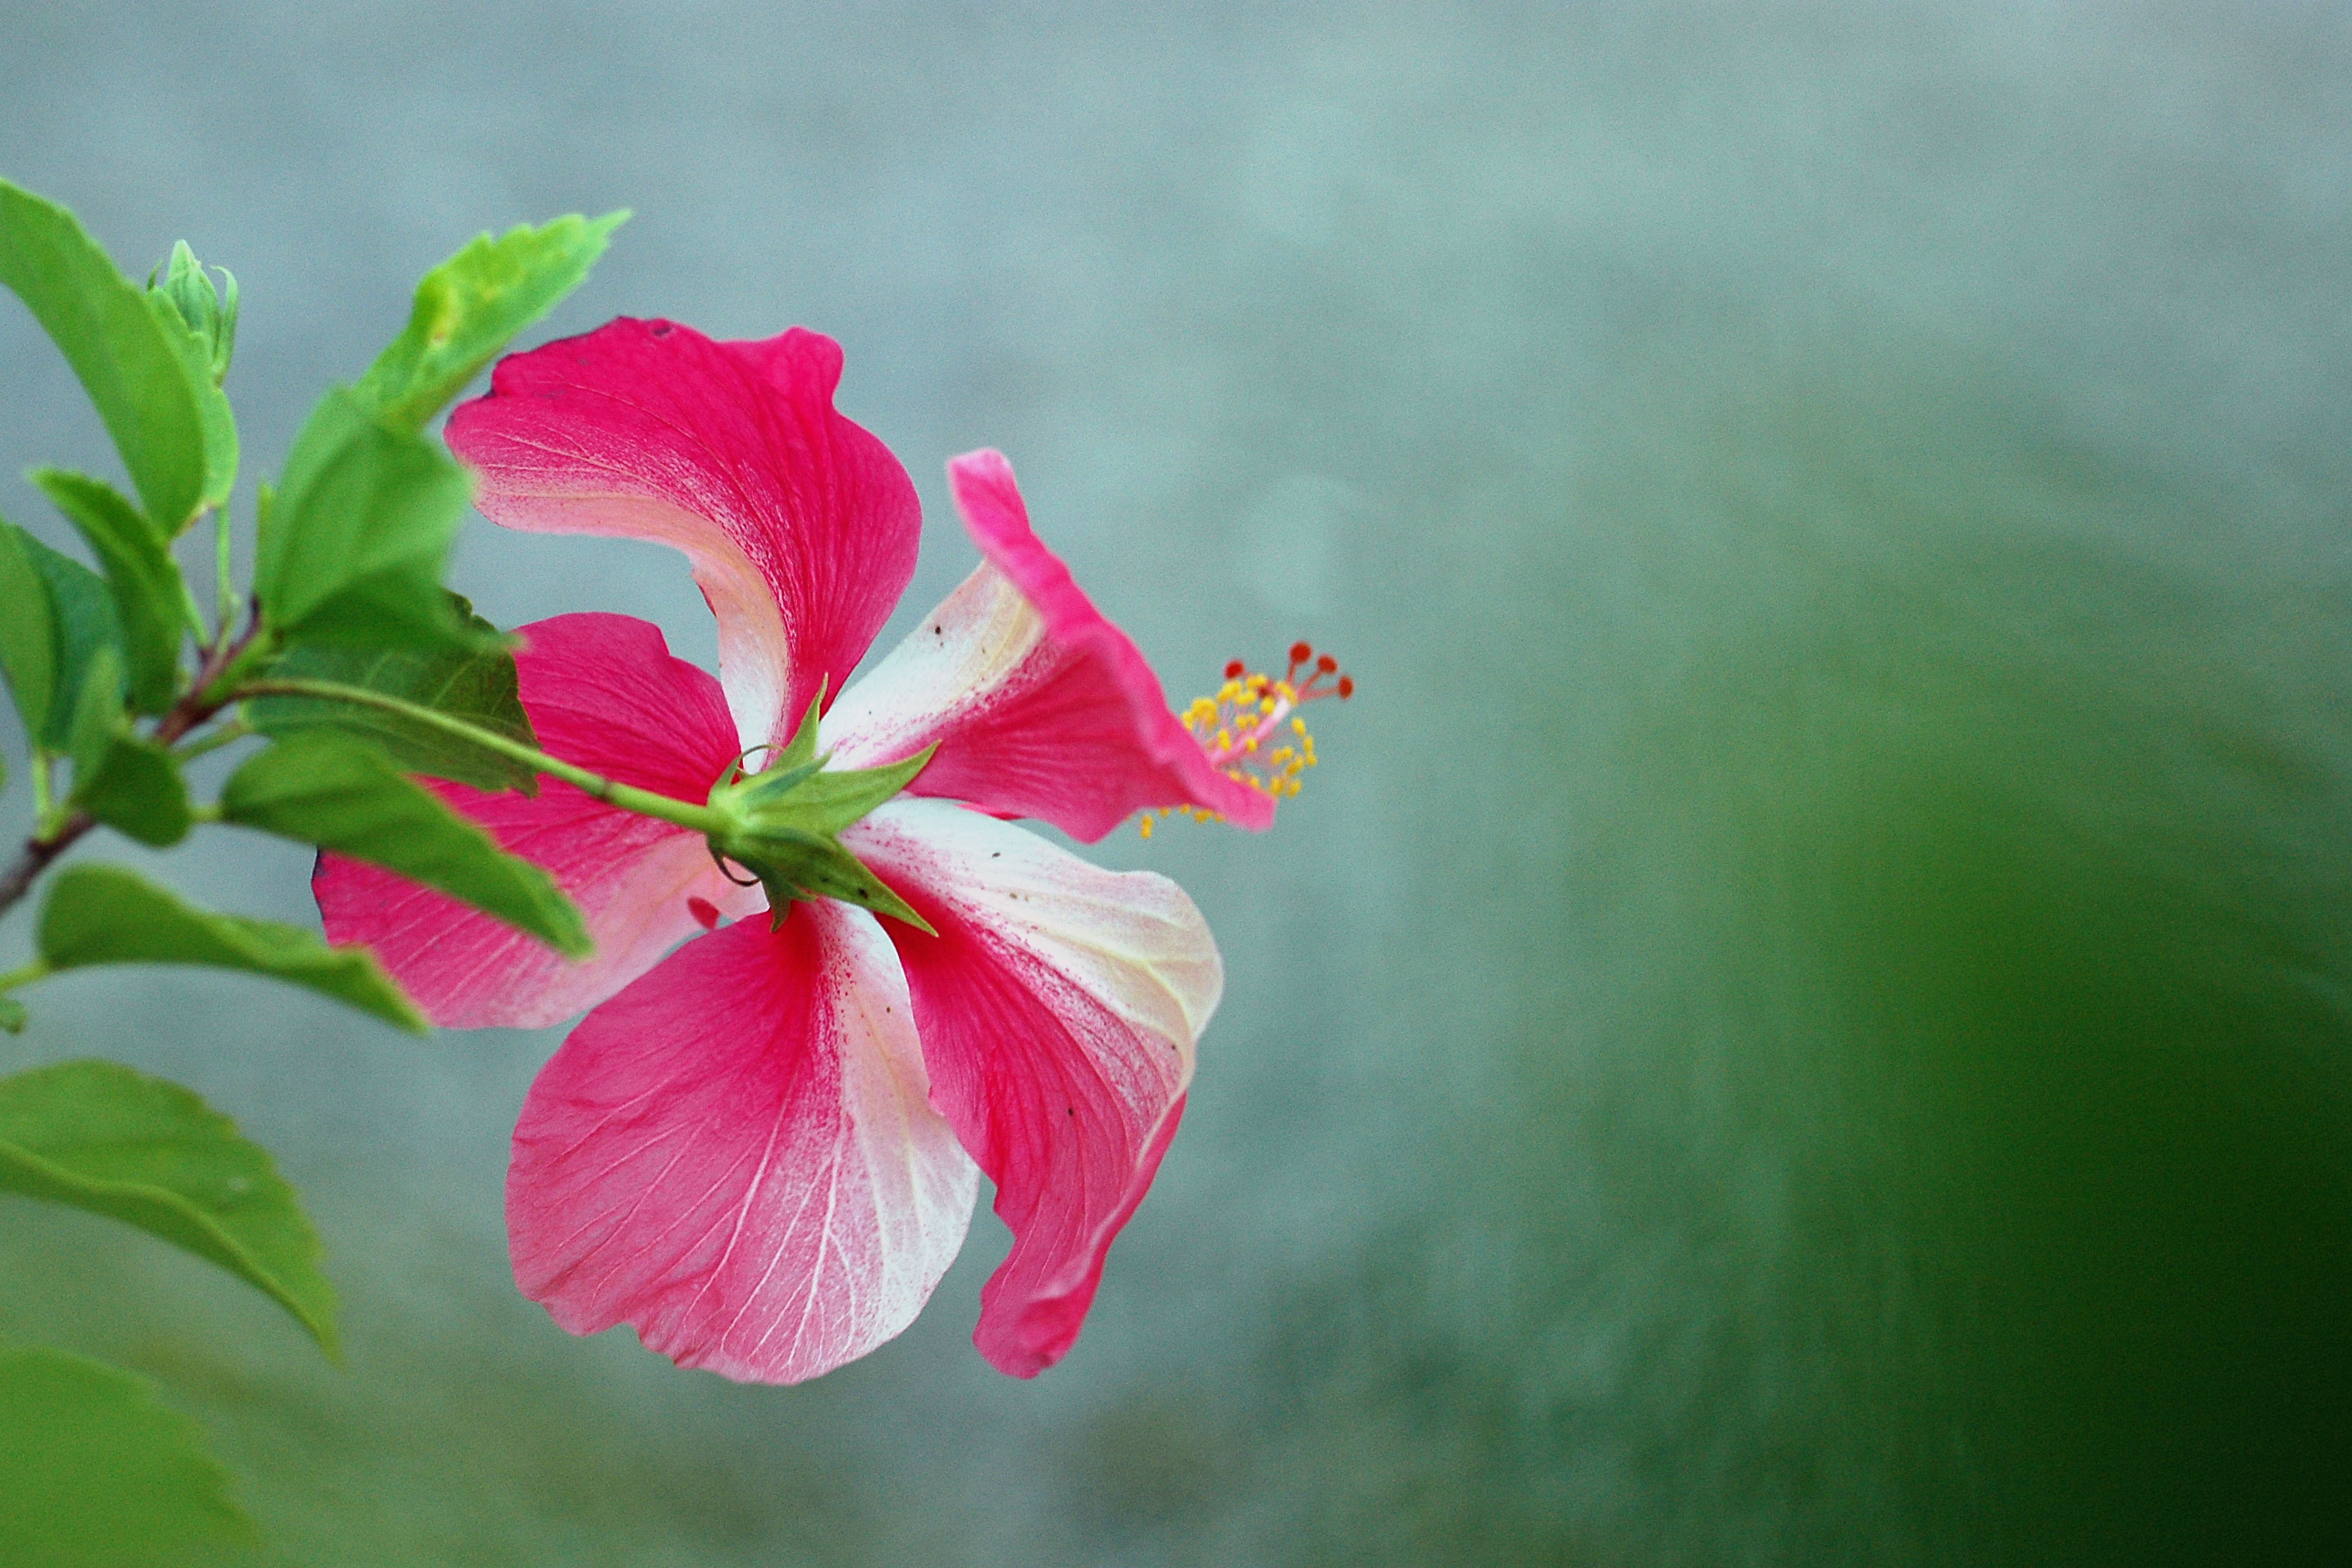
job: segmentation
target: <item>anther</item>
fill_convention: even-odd
[[[1301,638],[1289,648],[1289,664],[1282,679],[1249,670],[1244,661],[1233,660],[1224,667],[1223,681],[1213,696],[1197,699],[1183,710],[1181,721],[1200,743],[1211,764],[1224,775],[1278,800],[1296,795],[1301,787],[1300,773],[1318,763],[1314,739],[1297,710],[1316,700],[1353,695],[1354,681],[1339,671],[1339,661],[1329,654],[1317,655],[1311,644]],[[1161,808],[1142,814],[1138,831],[1148,839],[1158,819],[1177,809],[1199,821],[1216,820],[1218,814],[1202,807]]]

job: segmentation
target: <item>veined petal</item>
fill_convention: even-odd
[[[450,448],[479,476],[477,506],[495,521],[515,529],[654,539],[684,551],[720,626],[720,672],[742,747],[788,735],[824,680],[837,694],[896,604],[916,565],[920,507],[909,478],[884,444],[833,408],[844,360],[835,341],[800,328],[761,342],[715,342],[682,324],[623,318],[588,334],[509,357],[497,366],[490,393],[454,410],[446,431]]]
[[[517,1283],[571,1332],[590,1333],[626,1321],[651,1350],[743,1382],[799,1383],[867,1352],[910,1323],[961,1245],[976,1193],[976,1169],[930,1103],[907,988],[887,939],[866,911],[830,902],[798,902],[781,931],[750,920],[691,942],[583,1020],[533,1083],[516,1130],[507,1210]]]
[[[936,742],[940,749],[910,787],[913,794],[963,800],[1000,816],[1037,816],[1087,842],[1098,839],[1139,809],[1185,805],[1208,807],[1249,828],[1271,826],[1274,799],[1221,773],[1170,709],[1159,680],[1133,643],[1096,608],[1062,563],[1034,535],[1008,461],[992,450],[956,458],[948,467],[957,503],[987,560],[877,667],[846,692],[826,719],[823,738],[842,767],[866,767],[902,759]]]
[[[688,902],[694,898],[731,914],[763,906],[763,895],[734,887],[713,865],[703,838],[687,830],[603,805],[568,784],[543,778],[538,796],[484,793],[445,781],[421,780],[490,833],[504,849],[541,865],[581,908],[597,951],[575,964],[511,927],[376,867],[322,855],[312,880],[331,941],[369,945],[436,1022],[447,1026],[542,1026],[574,1016],[612,995],[699,925]],[[723,695],[709,674],[670,655],[659,628],[629,616],[580,613],[526,626],[516,658],[521,699],[544,751],[625,784],[698,802],[739,752]]]
[[[1057,1361],[1076,1339],[1111,1243],[1147,1191],[1179,1121],[1198,1037],[1222,994],[1222,963],[1206,924],[1182,890],[1157,874],[1102,871],[1027,832],[949,803],[899,799],[843,834],[842,838],[938,930],[936,938],[895,921],[885,925],[904,966],[931,1082],[931,1099],[997,1188],[996,1211],[1015,1234],[1012,1251],[984,1289],[976,1346],[999,1370],[1026,1378]]]

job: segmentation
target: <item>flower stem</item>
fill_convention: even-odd
[[[42,870],[97,824],[86,812],[75,811],[53,829],[27,840],[17,860],[0,878],[0,912],[4,912],[22,898]]]
[[[205,734],[177,748],[174,753],[180,762],[184,763],[232,743],[255,732],[252,727],[241,718],[216,728]]]
[[[49,754],[36,748],[36,792],[41,806],[34,835],[25,842],[16,860],[0,874],[0,913],[4,913],[24,897],[42,871],[98,824],[88,812],[73,808],[58,821],[46,785]],[[172,710],[162,718],[149,739],[160,746],[171,747],[191,730],[209,720],[226,702],[207,690],[257,636],[257,626],[208,651],[204,662]]]
[[[214,646],[226,646],[242,608],[231,571],[231,533],[228,509],[225,504],[215,512],[215,598],[219,625]]]
[[[53,809],[52,757],[48,751],[37,742],[30,748],[31,777],[37,822],[47,820]]]
[[[399,714],[572,784],[595,799],[630,812],[670,823],[707,836],[726,830],[729,820],[708,805],[686,802],[611,780],[498,733],[449,715],[366,688],[310,679],[263,679],[240,683],[230,695],[232,701],[268,696],[284,696],[344,702]]]
[[[0,974],[0,995],[46,977],[53,971],[46,960],[37,958],[16,970]]]

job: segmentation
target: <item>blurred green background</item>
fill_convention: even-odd
[[[176,972],[86,974],[45,985],[0,1068],[98,1053],[189,1081],[274,1150],[314,1205],[346,1303],[350,1367],[334,1371],[258,1296],[153,1242],[77,1215],[0,1201],[0,1333],[125,1360],[207,1427],[284,1564],[1813,1564],[2352,1562],[2352,15],[2341,5],[858,5],[0,4],[0,173],[67,201],[136,269],[183,237],[246,287],[236,374],[251,488],[325,382],[354,374],[403,320],[414,278],[478,228],[627,205],[638,215],[550,334],[641,312],[747,337],[804,322],[845,342],[844,406],[908,462],[929,518],[908,623],[971,566],[940,465],[983,443],[1013,456],[1044,532],[1183,696],[1302,636],[1343,654],[1363,691],[1319,728],[1324,765],[1266,838],[1181,824],[1095,853],[1178,876],[1219,931],[1230,975],[1181,1139],[1118,1249],[1077,1351],[1034,1384],[998,1377],[966,1342],[1003,1232],[989,1216],[919,1324],[867,1361],[798,1390],[740,1388],[646,1355],[625,1332],[572,1342],[511,1289],[499,1212],[507,1134],[555,1031],[404,1037],[260,982]],[[654,548],[477,529],[454,581],[501,623],[586,607],[647,615],[706,663],[716,641],[681,561]],[[0,307],[0,467],[113,462],[64,367],[14,303]],[[221,832],[163,861],[107,844],[215,905],[310,919],[298,852]],[[0,510],[63,542],[39,498],[11,477]]]

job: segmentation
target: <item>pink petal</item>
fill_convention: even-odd
[[[960,1247],[976,1194],[975,1168],[930,1104],[906,984],[873,916],[841,904],[802,902],[779,932],[752,919],[692,942],[588,1016],[537,1078],[517,1124],[507,1211],[518,1285],[575,1334],[631,1323],[649,1349],[742,1382],[799,1383],[867,1352],[910,1323]]]
[[[995,1210],[1015,1234],[1012,1251],[984,1289],[976,1346],[1001,1371],[1026,1378],[1057,1361],[1077,1338],[1112,1241],[1145,1194],[1176,1127],[1193,1066],[1193,1044],[1222,994],[1222,961],[1200,913],[1174,883],[1153,874],[1099,870],[1024,830],[948,803],[901,799],[886,805],[841,837],[940,931],[934,938],[894,921],[884,924],[904,963],[936,1105],[997,1188]]]
[[[332,856],[321,857],[312,882],[331,941],[370,945],[435,1021],[447,1026],[541,1026],[578,1015],[646,971],[682,938],[700,929],[692,903],[739,913],[765,902],[726,881],[697,834],[602,805],[570,785],[542,777],[540,795],[486,794],[446,781],[422,781],[489,831],[502,847],[546,868],[582,909],[597,952],[574,964],[522,932],[380,868]],[[526,643],[516,654],[521,697],[543,750],[620,782],[699,802],[739,751],[722,694],[710,675],[670,655],[657,626],[623,616],[581,613],[521,627]]]
[[[798,328],[767,341],[719,342],[669,321],[619,319],[591,333],[504,359],[494,372],[491,394],[458,406],[446,425],[448,445],[480,478],[477,506],[496,522],[527,531],[618,535],[659,541],[683,550],[720,625],[720,672],[743,746],[788,735],[824,680],[836,695],[895,605],[915,567],[920,506],[906,472],[883,444],[832,406],[844,360],[834,340]]]
[[[963,800],[998,816],[1041,817],[1084,841],[1097,840],[1139,809],[1183,805],[1204,806],[1252,829],[1270,826],[1276,810],[1272,797],[1222,773],[1168,706],[1160,683],[1132,642],[1096,609],[1061,561],[1036,539],[1007,460],[991,449],[953,459],[949,469],[957,502],[988,561],[835,705],[824,732],[840,767],[870,766],[903,758],[937,741],[940,750],[909,789],[915,794]]]

